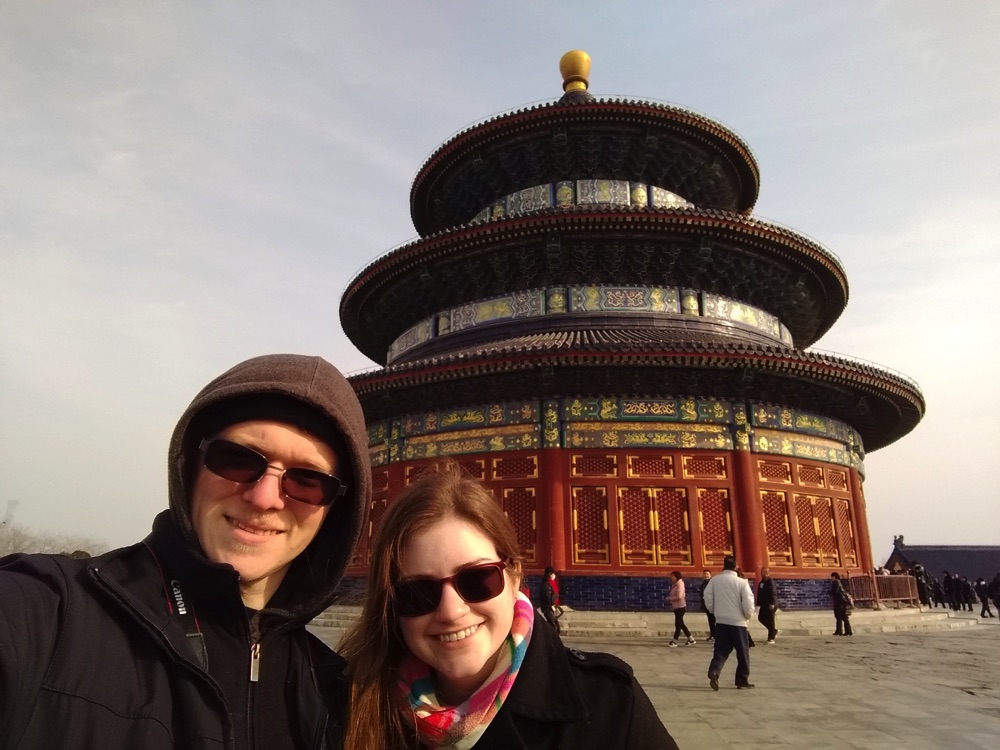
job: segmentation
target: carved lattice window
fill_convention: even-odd
[[[672,456],[628,456],[628,477],[640,478],[645,477],[674,478],[674,464]]]
[[[758,474],[761,481],[790,484],[792,480],[791,465],[786,462],[776,461],[758,460]]]
[[[821,487],[825,487],[824,476],[822,468],[809,466],[799,465],[798,469],[799,473],[799,483],[806,486]]]
[[[388,469],[380,469],[372,472],[373,493],[385,492],[388,488],[389,480],[389,473]]]
[[[484,460],[468,460],[456,459],[463,470],[466,473],[473,478],[482,481],[486,479],[486,468]]]
[[[846,490],[848,487],[847,473],[843,471],[835,470],[832,469],[827,471],[828,486],[832,489],[841,490]]]
[[[684,456],[683,460],[684,476],[690,478],[713,479],[725,479],[727,475],[725,458],[721,457],[708,457]]]
[[[613,455],[598,456],[577,454],[571,457],[571,475],[577,477],[617,477],[617,457]]]
[[[538,465],[536,456],[526,456],[524,457],[513,457],[497,458],[493,460],[493,470],[494,478],[499,479],[522,478],[538,478]]]

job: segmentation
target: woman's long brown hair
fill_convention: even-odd
[[[445,518],[456,517],[476,526],[494,545],[499,557],[515,561],[509,570],[515,587],[519,586],[521,575],[520,553],[514,528],[489,490],[478,481],[467,476],[456,462],[449,460],[434,466],[399,496],[383,517],[374,539],[365,600],[359,621],[345,636],[338,649],[348,662],[347,672],[351,685],[349,715],[344,750],[408,750],[420,747],[414,731],[403,719],[397,699],[397,672],[406,648],[394,614],[393,587],[399,577],[399,563],[402,551],[412,536]]]

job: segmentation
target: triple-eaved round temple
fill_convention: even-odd
[[[431,155],[413,180],[410,211],[420,239],[382,256],[351,281],[341,301],[341,323],[356,347],[384,367],[351,378],[369,421],[376,493],[372,515],[373,529],[388,503],[432,461],[450,455],[491,488],[518,531],[528,574],[538,574],[549,564],[562,572],[564,593],[579,609],[662,609],[663,580],[674,569],[690,574],[719,569],[728,553],[750,574],[766,564],[802,602],[825,603],[830,571],[870,571],[872,561],[863,490],[865,452],[880,449],[910,432],[924,415],[924,398],[914,381],[871,364],[807,350],[835,323],[848,301],[847,276],[837,257],[814,241],[751,215],[759,189],[759,169],[747,145],[727,127],[686,110],[653,102],[596,98],[588,92],[589,56],[571,51],[561,61],[565,92],[560,100],[494,117],[457,134]],[[351,568],[359,577],[368,562],[364,543]]]

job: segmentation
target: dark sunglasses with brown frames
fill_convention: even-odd
[[[506,583],[505,569],[513,563],[509,559],[466,567],[450,577],[438,579],[423,577],[406,579],[395,584],[393,588],[395,611],[400,617],[415,617],[433,612],[440,604],[444,585],[450,583],[461,598],[467,603],[473,604],[489,600],[498,596],[504,591]]]

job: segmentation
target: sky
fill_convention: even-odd
[[[345,285],[372,260],[415,237],[407,202],[412,178],[428,156],[452,134],[483,118],[561,96],[558,58],[573,48],[592,56],[590,91],[597,97],[623,96],[680,105],[725,124],[750,144],[762,173],[756,216],[807,234],[841,259],[851,284],[848,308],[816,348],[877,363],[918,381],[927,401],[927,416],[909,436],[868,456],[865,488],[875,564],[889,556],[896,533],[910,544],[1000,544],[1000,495],[995,474],[1000,440],[997,310],[991,302],[1000,274],[1000,53],[1000,3],[957,0],[678,2],[673,0],[508,2],[501,7],[459,0],[416,2],[93,2],[6,0],[0,18],[0,515],[30,528],[76,534],[116,547],[145,537],[154,514],[166,506],[166,448],[174,423],[195,393],[214,376],[246,357],[279,351],[319,354],[349,373],[374,366],[343,335],[337,308]]]

